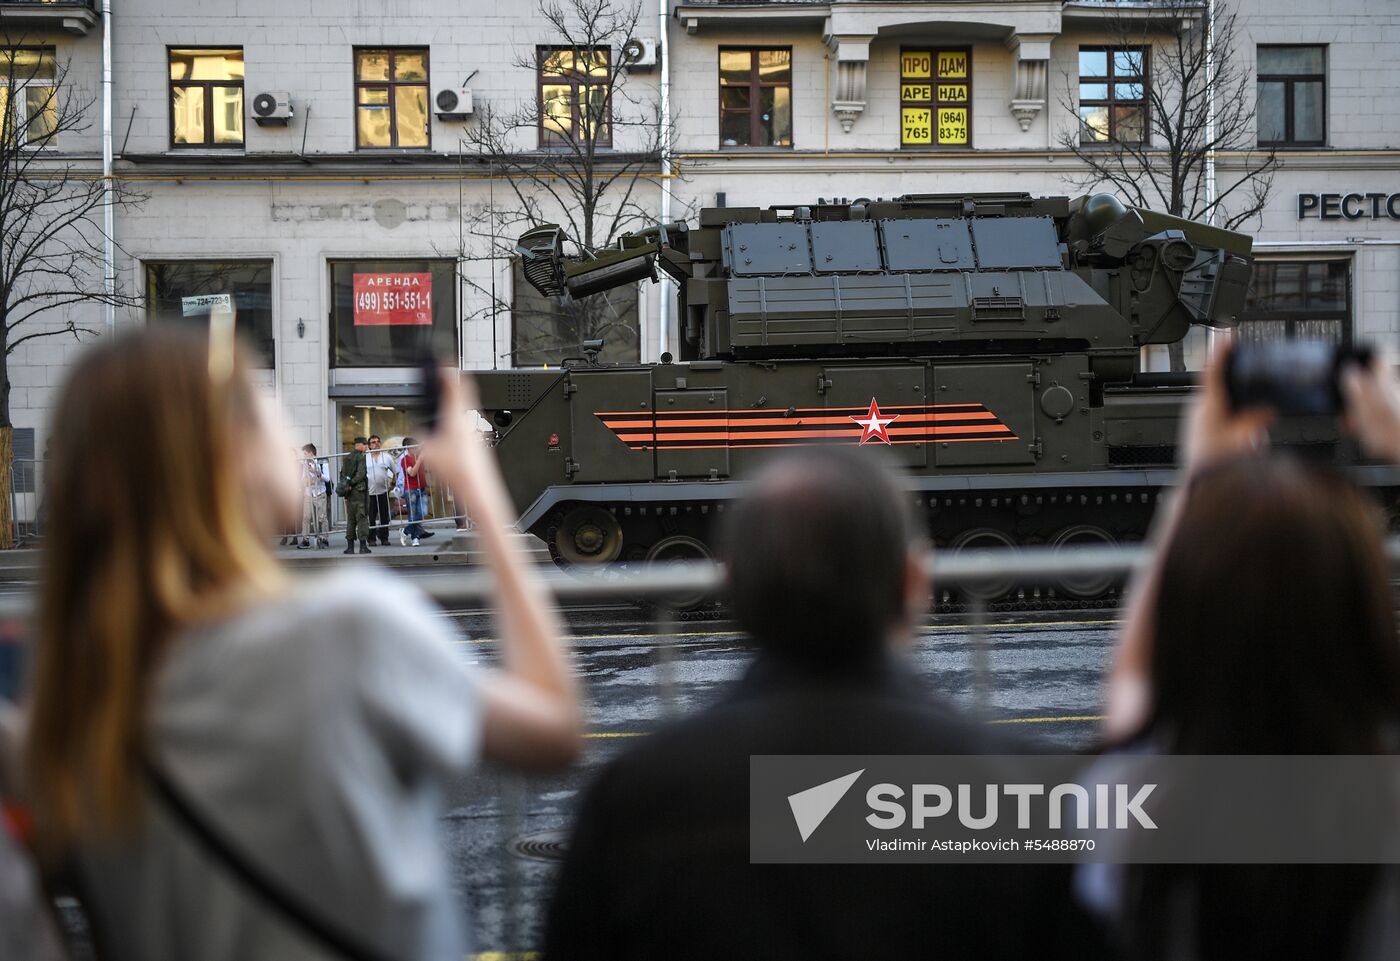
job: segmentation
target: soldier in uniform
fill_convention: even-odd
[[[346,531],[347,545],[344,554],[354,554],[356,538],[360,542],[359,553],[364,554],[371,553],[368,545],[369,527],[367,508],[367,476],[365,452],[367,448],[366,438],[357,435],[354,439],[354,450],[345,458],[342,468],[339,493],[345,498],[347,523]]]

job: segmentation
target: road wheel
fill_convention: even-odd
[[[698,539],[684,535],[672,535],[659,541],[650,548],[647,555],[648,562],[658,565],[671,564],[678,565],[688,562],[711,559],[712,555],[707,546]],[[700,606],[706,595],[702,590],[694,593],[681,592],[661,598],[665,605],[681,610],[688,610]]]
[[[1017,547],[1011,536],[995,528],[974,528],[961,533],[954,538],[950,545],[952,551],[959,554],[981,555],[985,554],[1011,560],[1017,556]],[[1012,592],[1016,586],[1012,579],[993,575],[981,580],[963,586],[963,593],[989,601],[999,600]]]
[[[599,566],[610,563],[620,556],[623,545],[623,534],[619,522],[609,511],[594,505],[581,505],[568,512],[554,531],[554,547],[559,558],[569,564],[584,567]]]
[[[1065,575],[1056,580],[1056,587],[1068,596],[1085,600],[1094,600],[1106,594],[1114,586],[1114,578],[1110,575],[1100,574]],[[1065,548],[1084,546],[1114,546],[1117,542],[1113,535],[1102,528],[1092,525],[1074,525],[1059,531],[1052,539],[1051,543],[1057,551]]]

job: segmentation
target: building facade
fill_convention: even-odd
[[[701,207],[813,203],[817,198],[984,191],[1079,194],[1085,170],[1066,137],[1109,151],[1153,137],[1145,113],[1160,51],[1200,9],[1192,4],[1074,0],[675,0],[638,10],[639,59],[620,71],[621,48],[571,49],[533,3],[362,0],[346,4],[250,0],[222,6],[171,0],[121,0],[110,5],[111,120],[102,120],[103,1],[0,2],[0,22],[10,37],[10,92],[3,104],[48,162],[101,177],[105,140],[116,180],[145,199],[114,216],[116,280],[141,303],[115,310],[111,325],[209,322],[198,298],[226,294],[299,438],[335,450],[357,432],[399,436],[412,424],[415,366],[428,349],[469,369],[557,362],[549,312],[520,282],[509,254],[520,225],[519,179],[485,156],[483,125],[514,116],[495,140],[522,154],[566,154],[583,139],[597,148],[596,171],[666,146],[670,161],[636,163],[599,208],[610,227],[690,214]],[[1266,205],[1242,227],[1255,235],[1259,264],[1247,324],[1262,335],[1309,335],[1394,344],[1400,331],[1400,121],[1375,103],[1396,81],[1400,12],[1366,0],[1341,0],[1325,9],[1299,0],[1216,0],[1239,15],[1232,49],[1217,53],[1247,71],[1257,119],[1241,147],[1215,156],[1218,185],[1268,153],[1277,157]],[[56,392],[84,341],[66,334],[23,343],[10,356],[11,407],[19,451],[42,449]],[[619,303],[603,360],[653,360],[677,338],[667,286],[641,283],[634,302]],[[56,79],[90,103],[91,123],[47,137],[41,88]],[[62,307],[30,323],[107,329],[101,304]],[[617,86],[601,134],[581,135],[599,76]],[[534,183],[540,213],[565,221],[578,212]],[[1124,42],[1123,17],[1142,18],[1146,42]]]

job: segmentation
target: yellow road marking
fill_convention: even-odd
[[[466,956],[465,961],[538,961],[541,957],[540,952],[532,951],[520,952],[498,951],[481,952]]]
[[[590,732],[583,735],[586,738],[624,738],[646,736],[647,732]]]
[[[687,632],[631,634],[569,635],[571,641],[585,641],[607,639],[632,639],[641,640],[668,637],[684,638],[693,637],[721,637],[744,636],[744,631],[726,631],[714,632]],[[1117,625],[1122,623],[1122,619],[1097,619],[1089,620],[1036,621],[1032,622],[996,622],[987,624],[985,629],[1060,627]],[[946,625],[928,625],[920,631],[920,636],[926,636],[933,632],[971,629],[969,624],[950,624]],[[492,644],[500,642],[498,638],[471,638],[466,641],[472,644]]]
[[[1105,720],[1105,716],[1099,715],[1076,715],[1072,716],[1057,716],[995,719],[985,722],[991,724],[1030,724],[1072,722],[1093,722]]]

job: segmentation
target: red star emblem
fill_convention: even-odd
[[[898,419],[899,415],[890,415],[882,416],[876,400],[872,397],[869,410],[865,417],[849,415],[852,420],[863,427],[863,432],[858,444],[863,445],[873,438],[878,439],[887,445],[891,443],[886,427]]]

